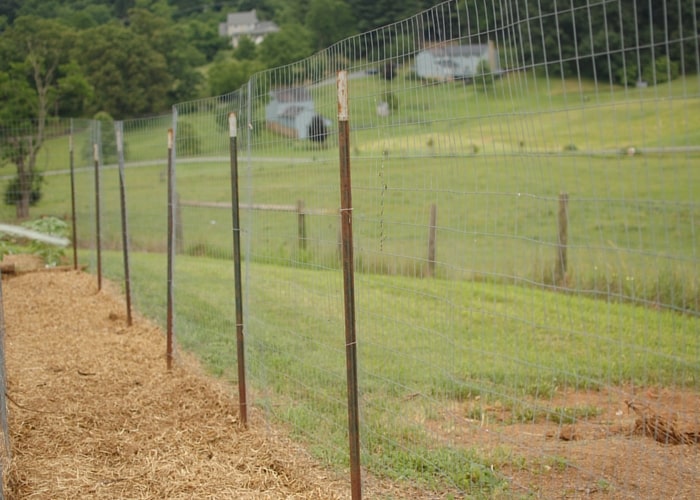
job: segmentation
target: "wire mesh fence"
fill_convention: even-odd
[[[271,420],[283,423],[320,458],[339,468],[349,466],[345,302],[348,291],[342,274],[337,71],[348,72],[352,205],[361,461],[368,473],[417,483],[439,495],[541,491],[537,485],[519,482],[518,468],[575,470],[597,489],[633,496],[638,486],[632,458],[629,470],[600,456],[611,441],[636,430],[665,442],[698,442],[700,373],[697,175],[700,159],[700,61],[696,4],[679,0],[650,3],[599,0],[560,5],[552,2],[445,2],[398,23],[346,39],[305,60],[254,75],[244,87],[225,96],[178,104],[171,115],[123,122],[126,199],[135,308],[165,324],[166,242],[174,237],[175,330],[178,347],[195,352],[213,373],[237,383],[236,334],[228,115],[237,115],[246,372],[250,404],[263,408]],[[111,128],[93,121],[76,143],[100,143],[100,166],[91,170],[87,151],[77,174],[79,246],[93,250],[99,233],[107,275],[123,280],[119,184]],[[696,464],[675,461],[661,449],[650,451],[643,440],[625,440],[625,455],[652,457],[680,495],[697,486]],[[166,131],[175,130],[175,231],[167,236]],[[586,454],[558,444],[581,439],[604,444]],[[651,410],[654,403],[675,412],[676,420],[664,420]],[[101,206],[99,232],[94,209]]]

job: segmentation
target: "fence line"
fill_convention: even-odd
[[[698,486],[694,466],[625,433],[650,431],[634,422],[639,402],[675,411],[680,421],[696,425],[700,390],[700,275],[698,271],[698,115],[700,80],[696,5],[674,0],[624,11],[625,2],[605,0],[561,7],[547,3],[445,2],[398,23],[343,40],[305,60],[254,75],[244,87],[228,95],[176,105],[173,115],[123,122],[134,300],[140,312],[172,323],[178,347],[195,352],[211,371],[230,383],[247,383],[246,405],[262,408],[272,422],[281,422],[323,461],[338,469],[354,469],[358,457],[365,472],[417,488],[427,496],[522,494],[559,495],[569,483],[635,497],[647,465],[676,496],[690,495]],[[100,126],[90,124],[77,133],[76,144],[102,143],[102,186],[93,188],[88,156],[80,149],[75,171],[78,235],[85,259],[101,253],[108,277],[124,278],[117,252],[125,244],[119,237],[118,180],[106,166],[116,163]],[[179,212],[167,207],[163,133],[173,128]],[[166,311],[159,283],[166,282],[166,214],[173,215],[178,249],[172,260],[172,312]],[[347,363],[349,344],[357,348],[358,450],[353,450]],[[230,193],[228,118],[233,111],[238,119],[238,201]],[[354,273],[356,340],[345,339],[347,290],[340,270]],[[337,123],[337,71],[346,71],[352,127]],[[339,205],[338,162],[352,161],[352,205]],[[352,214],[352,245],[338,239],[340,214]],[[234,234],[240,235],[240,288],[234,292]],[[226,209],[240,208],[240,226],[231,232]],[[102,190],[101,229],[91,199]],[[592,446],[601,440],[610,445],[602,455]],[[245,346],[239,343],[237,328],[245,323]],[[565,469],[570,483],[558,481],[556,469]],[[243,301],[239,319],[230,294]],[[359,496],[357,479],[350,478],[353,496]],[[576,452],[565,446],[578,439]]]

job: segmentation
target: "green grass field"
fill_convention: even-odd
[[[527,421],[528,415],[543,414],[558,418],[546,401],[563,388],[592,389],[616,385],[696,387],[700,376],[696,317],[517,286],[438,279],[426,280],[396,276],[362,274],[356,280],[361,403],[363,414],[363,464],[393,477],[410,477],[437,486],[430,470],[439,470],[443,481],[465,490],[494,487],[498,479],[487,474],[474,484],[463,473],[478,464],[494,460],[474,450],[435,447],[418,422],[437,416],[442,405],[479,397],[484,405],[497,401]],[[341,277],[337,270],[317,270],[253,263],[244,271],[250,278],[246,285],[246,353],[250,387],[255,402],[285,423],[320,456],[335,464],[345,464],[345,372]],[[236,376],[232,262],[219,259],[178,257],[176,264],[176,336],[181,347],[196,353],[211,372],[234,383]],[[131,257],[138,309],[163,318],[165,276],[163,255],[134,253]],[[121,254],[108,251],[105,257],[106,274],[120,278]]]

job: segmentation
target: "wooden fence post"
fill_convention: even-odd
[[[436,204],[432,204],[430,212],[429,230],[428,247],[428,277],[434,277],[435,273],[436,247],[436,227],[437,209]]]
[[[298,226],[298,230],[299,250],[306,250],[306,228],[305,223],[304,200],[298,200],[297,203]]]
[[[566,285],[567,265],[568,223],[568,202],[569,198],[568,193],[560,193],[559,198],[558,221],[558,236],[557,251],[555,271],[555,285]]]

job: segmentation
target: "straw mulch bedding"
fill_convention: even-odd
[[[147,321],[135,316],[133,326],[127,327],[123,299],[108,290],[97,291],[95,277],[73,270],[61,272],[32,272],[2,279],[6,333],[5,340],[11,458],[3,467],[5,498],[70,499],[160,498],[329,499],[349,497],[348,479],[324,470],[299,448],[269,426],[253,410],[247,431],[239,426],[237,395],[203,375],[194,363],[180,355],[171,372],[166,369],[163,332]]]

